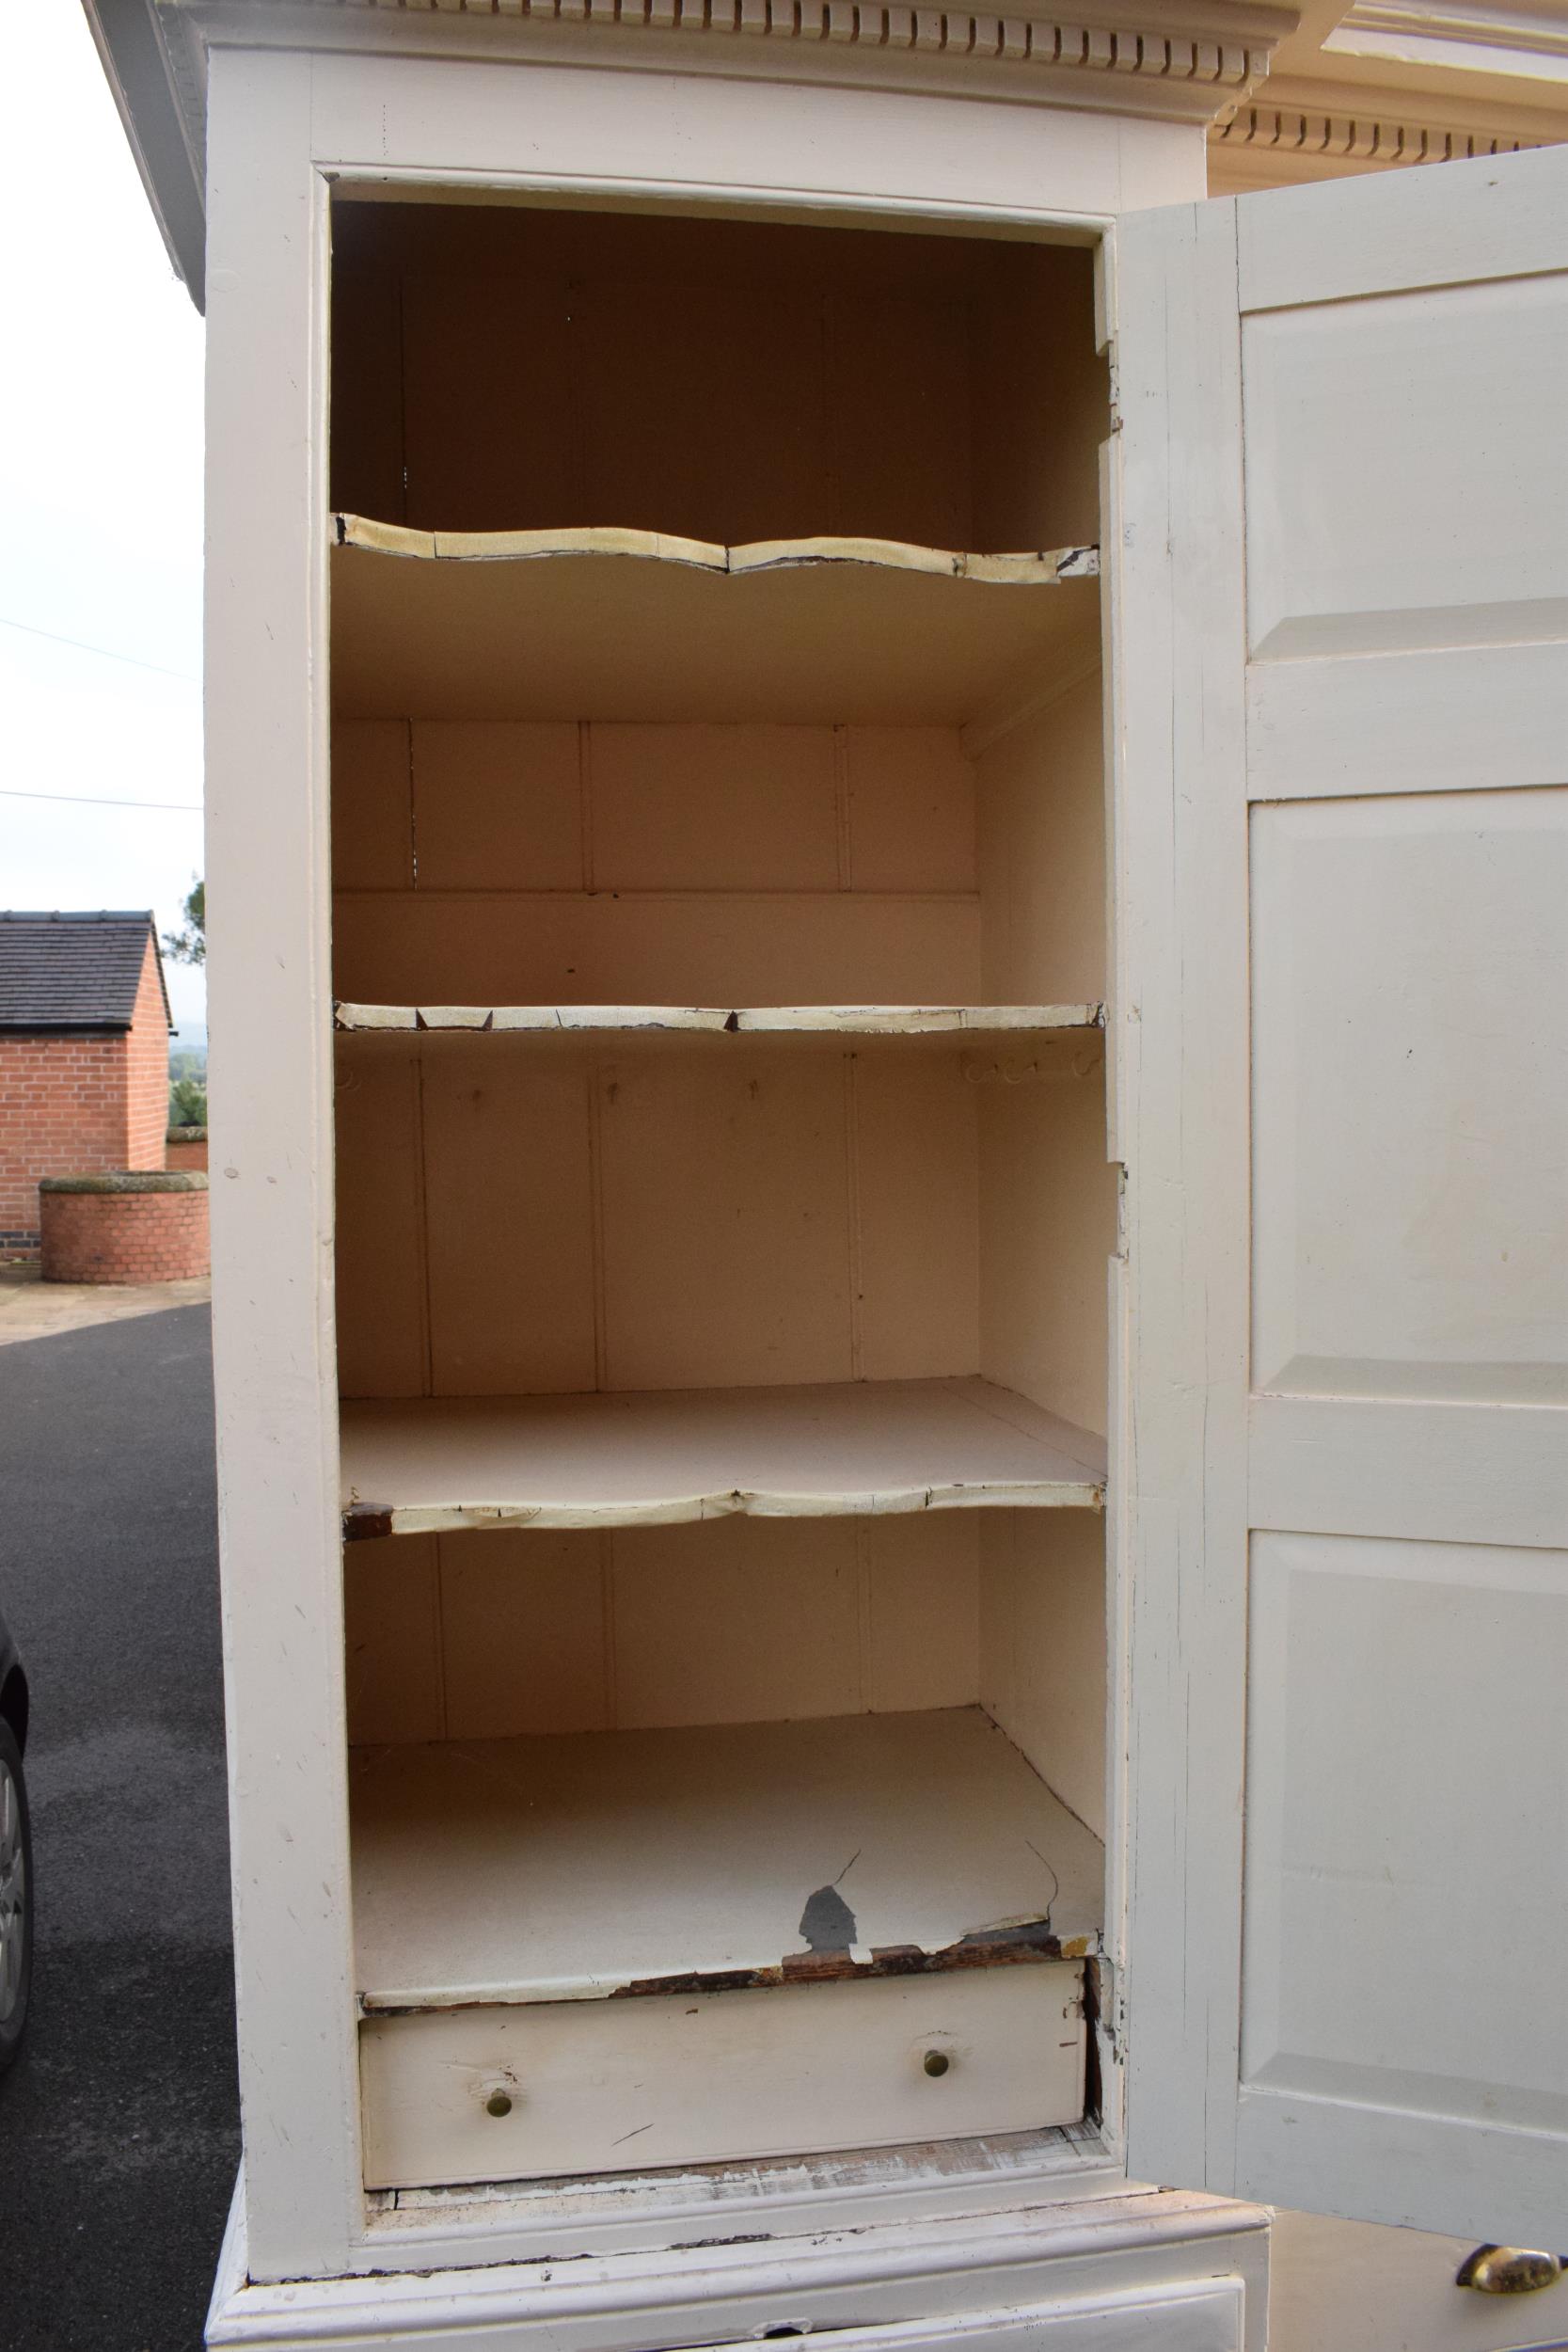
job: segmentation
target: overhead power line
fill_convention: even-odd
[[[0,797],[25,798],[34,801],[104,807],[172,811],[199,814],[203,813],[201,804],[150,803],[143,801],[27,791],[19,789],[0,788]]]
[[[0,626],[107,659],[194,685],[200,685],[200,680],[193,674],[182,672],[65,635],[0,616]]]

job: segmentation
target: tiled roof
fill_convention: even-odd
[[[150,910],[109,912],[0,912],[0,1031],[131,1027],[149,938],[157,955],[157,937]],[[156,961],[166,1020],[169,1009],[160,955]]]

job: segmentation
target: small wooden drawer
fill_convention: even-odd
[[[590,2173],[879,2145],[1069,2123],[1083,2114],[1085,2035],[1080,1962],[1047,1962],[914,1977],[714,1993],[435,2010],[366,2018],[360,2041],[365,2184],[372,2189]]]

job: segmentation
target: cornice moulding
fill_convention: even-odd
[[[1264,78],[1274,48],[1296,23],[1296,10],[1259,0],[1200,0],[1176,10],[1150,0],[1084,0],[1069,18],[1042,13],[1030,4],[1006,11],[893,4],[893,0],[152,0],[191,137],[200,140],[205,48],[223,43],[613,67],[816,82],[990,98],[1208,124]]]
[[[84,0],[88,17],[174,264],[201,305],[207,55],[214,46],[625,69],[968,98],[1131,116],[1206,128],[1245,98],[1266,75],[1274,50],[1297,25],[1298,9],[1278,0],[1078,0],[1070,15],[1050,13],[1032,0],[1001,13],[974,7],[902,6],[899,0]]]
[[[1449,4],[1449,0],[1357,0],[1323,42],[1323,55],[1365,57],[1390,65],[1423,64],[1458,72],[1500,72],[1525,79],[1568,82],[1568,19],[1557,0],[1515,0],[1515,5]]]

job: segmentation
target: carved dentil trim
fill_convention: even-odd
[[[1212,147],[1267,151],[1279,157],[1402,166],[1481,157],[1515,151],[1541,142],[1526,138],[1338,114],[1319,114],[1273,107],[1243,106],[1227,120],[1213,127],[1208,135]]]

